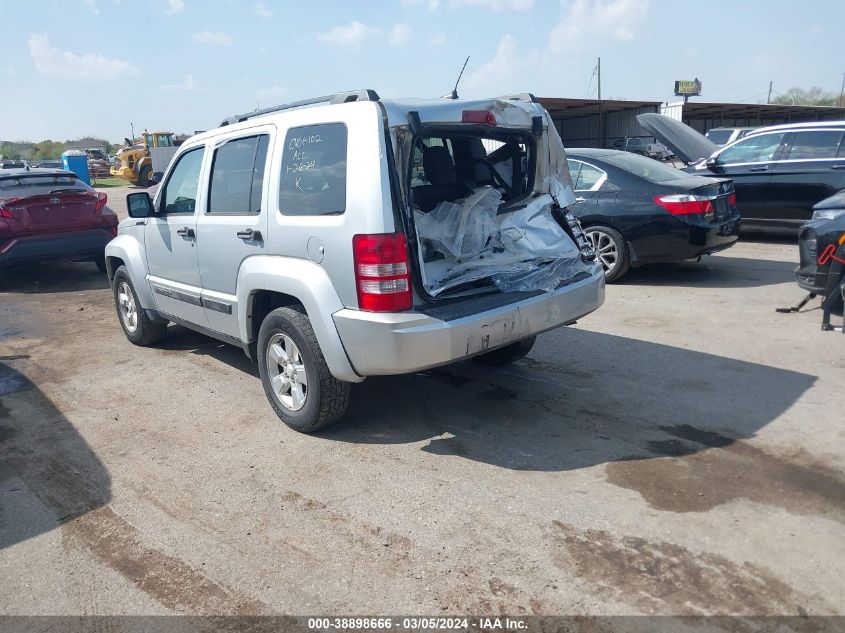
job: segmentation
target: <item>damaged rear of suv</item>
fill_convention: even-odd
[[[604,276],[574,216],[565,209],[574,202],[564,149],[548,114],[529,94],[485,100],[382,100],[372,91],[355,91],[228,118],[221,127],[188,140],[172,162],[153,203],[142,193],[129,196],[130,217],[106,252],[121,324],[131,341],[149,345],[164,335],[166,322],[173,321],[241,346],[258,364],[266,394],[278,416],[293,429],[310,433],[340,418],[347,408],[350,384],[371,376],[414,372],[472,357],[489,365],[503,365],[527,355],[538,333],[573,322],[604,303]],[[163,248],[156,248],[174,214],[179,228]],[[165,263],[183,245],[181,239],[190,242],[186,261]],[[189,167],[180,171],[183,156],[190,158]],[[194,256],[198,270],[184,267]]]

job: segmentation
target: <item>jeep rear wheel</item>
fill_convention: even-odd
[[[310,433],[326,427],[339,419],[345,414],[349,401],[350,385],[335,378],[331,373],[320,348],[309,319],[302,308],[285,307],[274,310],[267,315],[260,327],[257,344],[259,371],[266,396],[278,417],[291,428],[299,432]]]

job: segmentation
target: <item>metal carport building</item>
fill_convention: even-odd
[[[686,103],[680,102],[663,105],[660,110],[661,113],[683,122],[704,134],[710,129],[716,127],[745,127],[766,126],[790,123],[835,120],[845,120],[845,107],[827,106],[721,103],[695,102],[691,101]]]
[[[539,97],[540,102],[550,114],[566,147],[610,147],[615,140],[627,137],[640,136],[646,138],[652,138],[637,122],[636,115],[644,113],[660,111],[661,102],[656,101],[603,100],[589,99]]]

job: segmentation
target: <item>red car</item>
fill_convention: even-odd
[[[53,169],[0,170],[0,268],[20,263],[43,260],[93,261],[105,273],[104,247],[117,233],[118,217],[106,204],[108,195],[94,190],[71,172]]]

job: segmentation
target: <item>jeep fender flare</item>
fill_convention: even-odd
[[[303,259],[269,255],[249,257],[243,261],[238,273],[237,302],[239,335],[242,342],[247,345],[252,342],[252,322],[253,300],[255,293],[262,290],[276,292],[291,296],[301,303],[306,311],[328,367],[336,379],[348,382],[361,382],[364,378],[356,374],[348,358],[332,317],[334,313],[345,308],[325,270],[316,263]]]
[[[147,268],[145,254],[143,247],[135,238],[129,235],[119,235],[106,244],[105,253],[108,277],[110,281],[114,278],[115,269],[108,258],[113,257],[121,259],[125,264],[139,301],[144,309],[154,310],[156,306],[147,279]]]

